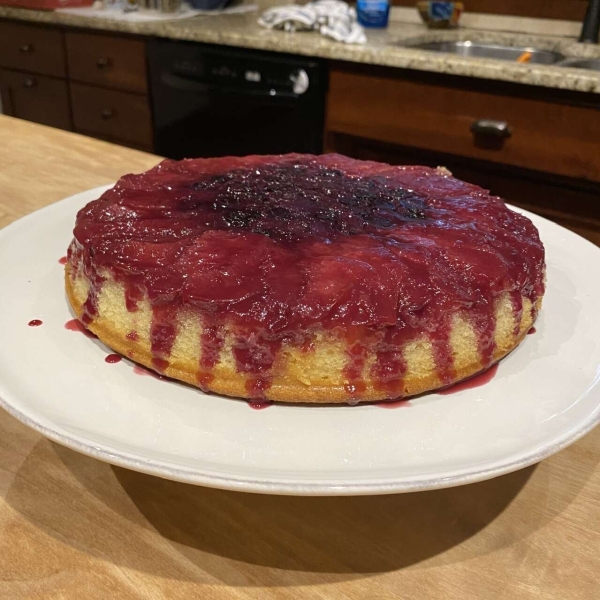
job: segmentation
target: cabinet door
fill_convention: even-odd
[[[74,81],[94,84],[126,91],[141,93],[147,93],[146,45],[144,41],[114,36],[73,32],[66,32],[66,39],[70,79]]]
[[[147,148],[152,147],[152,128],[148,98],[143,96],[99,88],[75,83],[70,83],[74,123],[76,131],[87,134],[96,135],[116,141],[130,143]]]
[[[62,32],[56,29],[27,25],[17,24],[10,22],[0,22],[0,67],[22,70],[40,74],[58,77],[66,77],[66,65],[63,36]]]
[[[68,130],[72,130],[69,105],[68,88],[65,81],[43,76],[15,72],[7,70],[0,70],[0,88],[2,95],[3,110],[5,114],[46,125]]]

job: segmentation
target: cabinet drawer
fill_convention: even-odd
[[[534,97],[520,97],[452,87],[426,82],[333,69],[330,74],[327,127],[328,131],[348,134],[381,141],[459,155],[579,178],[600,181],[600,154],[597,149],[600,136],[600,111],[597,107],[563,104]],[[483,120],[493,120],[507,125],[511,135],[504,137],[499,130],[474,134],[471,127]]]
[[[120,140],[130,142],[144,146],[150,146],[152,142],[152,131],[150,110],[147,97],[127,93],[101,89],[76,83],[70,83],[74,126],[76,130],[85,133],[96,134],[116,140]]]
[[[133,92],[146,93],[147,89],[146,54],[144,41],[104,35],[66,32],[66,39],[69,73],[72,80]]]
[[[61,31],[34,26],[15,24],[8,22],[0,22],[0,66],[19,70],[23,70],[35,73],[60,77],[66,77],[66,65],[63,38]]]
[[[72,129],[71,124],[69,105],[68,88],[65,81],[43,76],[8,71],[3,69],[0,73],[0,87],[3,109],[6,114],[27,120],[67,130]]]

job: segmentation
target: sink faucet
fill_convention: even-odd
[[[600,0],[590,0],[585,16],[579,41],[598,44],[598,40],[600,27]]]

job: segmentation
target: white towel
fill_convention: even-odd
[[[317,0],[304,5],[294,5],[278,6],[267,10],[260,16],[258,21],[261,26],[272,29],[279,29],[287,31],[318,30],[321,34],[341,42],[356,44],[364,44],[367,40],[364,30],[357,22],[356,11],[345,2],[341,0]]]

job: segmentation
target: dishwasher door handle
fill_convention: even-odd
[[[201,82],[197,80],[184,77],[167,72],[163,72],[160,76],[162,83],[171,88],[183,91],[187,91],[201,93],[215,92],[220,94],[224,94],[253,97],[258,98],[266,98],[288,100],[295,100],[299,98],[299,94],[275,89],[252,89],[244,87],[231,87],[205,83]]]

